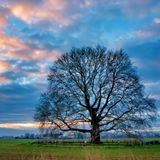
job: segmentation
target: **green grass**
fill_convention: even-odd
[[[74,145],[51,144],[32,144],[33,140],[0,140],[0,160],[123,160],[156,160],[160,160],[160,145],[155,145],[135,146],[137,145],[132,146],[128,146],[121,144],[113,144],[115,145],[108,144],[96,146],[90,145],[86,146]]]

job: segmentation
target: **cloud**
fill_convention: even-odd
[[[123,13],[126,17],[130,18],[134,18],[135,17],[141,19],[148,16],[148,13],[153,14],[159,13],[159,10],[160,2],[156,0],[136,0],[132,1],[124,0],[103,0],[99,1],[95,0],[85,0],[83,4],[84,7],[88,7],[93,8],[96,6],[97,9],[99,7],[106,8],[106,12],[108,10],[109,12],[110,8],[119,8],[120,11],[121,9],[121,13]],[[117,14],[113,12],[112,15]]]
[[[30,1],[23,1],[25,0],[19,1],[15,1],[15,0],[9,3],[5,2],[2,2],[2,4],[8,7],[14,16],[18,17],[26,22],[30,24],[33,23],[35,23],[39,21],[43,21],[47,19],[49,21],[54,21],[58,23],[59,25],[59,27],[68,26],[72,21],[73,18],[74,20],[75,15],[70,14],[70,17],[66,12],[66,10],[72,9],[72,2],[71,0],[69,4],[66,0],[52,0],[44,1],[46,0],[36,1],[35,2],[28,0]]]
[[[7,23],[8,19],[8,16],[12,15],[11,14],[10,10],[7,8],[0,6],[0,27],[4,27]]]
[[[147,40],[152,38],[156,38],[157,39],[159,37],[160,33],[160,28],[158,24],[159,23],[153,23],[155,24],[151,24],[147,26],[146,26],[143,28],[137,31],[133,32],[133,37],[136,38],[137,41],[138,39],[141,40]]]
[[[14,104],[18,103],[18,104],[23,106],[23,105],[27,106],[27,103],[30,104],[32,104],[32,102],[28,101],[26,102],[24,101],[23,103],[23,101],[26,97],[33,96],[37,97],[37,98],[33,99],[33,103],[39,98],[36,96],[39,95],[39,89],[41,88],[37,88],[37,87],[30,84],[22,85],[19,84],[14,82],[15,83],[11,83],[3,85],[0,86],[0,93],[2,93],[8,97],[7,99],[4,99],[0,97],[1,102],[12,103],[11,104],[13,103],[12,108],[14,105]],[[11,107],[9,104],[7,107]],[[3,105],[2,103],[0,104]],[[30,107],[32,107],[31,105]]]
[[[136,38],[144,39],[153,37],[155,34],[155,33],[150,30],[144,31],[146,30],[138,30],[140,31],[136,31],[134,34]]]
[[[39,97],[45,87],[41,84],[37,85],[37,86],[33,84],[19,84],[14,82],[13,84],[13,82],[11,83],[0,85],[0,119],[1,123],[8,123],[13,122],[11,123],[21,122],[25,122],[32,121],[33,119],[33,115],[35,111],[35,106],[39,105],[38,104]],[[13,115],[11,116],[12,113],[17,113],[17,115]],[[31,99],[32,96],[32,101]],[[23,113],[23,117],[22,115]]]
[[[156,24],[160,24],[160,18],[155,18],[154,21]]]
[[[11,82],[11,80],[5,77],[1,76],[0,77],[0,85]]]
[[[29,16],[24,16],[19,13],[17,17],[24,20],[27,24],[29,20],[30,22],[28,28],[30,29],[24,29],[19,31],[19,33],[28,45],[33,45],[29,47],[37,47],[37,49],[46,49],[51,50],[58,49],[63,47],[69,49],[70,46],[75,46],[78,44],[85,45],[83,44],[91,45],[99,43],[106,45],[116,46],[113,44],[118,43],[120,48],[124,43],[121,41],[126,41],[129,34],[126,34],[126,29],[131,29],[132,26],[136,27],[138,24],[135,19],[135,14],[139,14],[136,10],[138,5],[140,11],[144,12],[146,18],[148,11],[153,14],[152,12],[156,13],[157,11],[154,9],[160,4],[155,1],[148,0],[139,2],[138,0],[132,2],[116,0],[116,1],[108,0],[110,1],[103,0],[99,2],[92,0],[85,0],[77,2],[71,0],[69,4],[66,0],[57,0],[53,1],[41,1],[39,4],[37,1],[34,3],[30,1],[22,1],[18,4],[16,0],[11,3],[8,3],[10,9],[14,8],[14,6],[22,6],[26,7],[30,6],[32,8],[24,12]],[[138,28],[131,34],[133,34],[131,38],[136,37],[142,40],[148,38],[153,37],[159,32],[157,27],[153,29]],[[134,11],[134,17],[128,19],[128,14],[125,13],[130,10]],[[56,13],[57,18],[54,17],[54,11]],[[122,27],[124,23],[127,27]],[[18,54],[19,50],[18,53],[14,52],[11,54]],[[31,12],[35,12],[32,16]],[[66,22],[70,24],[65,25]],[[28,52],[23,50],[21,52]],[[115,27],[117,31],[115,33]],[[111,41],[107,40],[111,38]],[[116,21],[116,23],[112,22]]]
[[[26,46],[24,42],[20,40],[15,37],[12,37],[5,34],[4,32],[0,31],[0,38],[1,36],[0,41],[0,54],[1,56],[5,56],[4,53],[4,52],[9,55],[10,55],[10,52],[23,48],[27,47]]]
[[[45,60],[49,59],[47,60],[52,60],[52,61],[58,58],[61,54],[60,52],[55,50],[56,51],[48,52],[47,50],[41,49],[35,49],[35,50],[31,48],[23,48],[17,51],[9,51],[5,53],[7,53],[6,56],[18,59],[25,60]]]
[[[26,129],[24,130],[31,129],[37,129],[39,125],[39,123],[35,123],[33,122],[31,123],[0,123],[0,128],[16,129]]]
[[[149,95],[150,98],[152,98],[156,100],[160,100],[160,95]]]
[[[2,73],[8,71],[12,69],[12,65],[6,61],[0,60],[0,73]]]
[[[44,45],[42,44],[47,45],[42,48],[43,47],[35,47],[36,45],[37,44],[33,45],[35,39],[33,39],[27,40],[33,42],[32,45],[26,41],[20,39],[12,36],[10,36],[4,33],[0,32],[1,39],[0,40],[0,54],[1,58],[6,59],[13,59],[30,60],[40,60],[44,59],[55,60],[59,55],[60,57],[61,53],[60,51],[56,49],[52,50],[52,51],[47,49],[48,47],[48,42],[44,41],[46,40],[44,39],[41,44]],[[38,40],[41,42],[41,39]]]
[[[145,84],[145,86],[150,87],[148,88],[156,87],[160,86],[160,81],[155,81],[157,82],[153,81],[146,81]]]
[[[123,11],[126,16],[134,18],[132,17],[134,17],[142,19],[142,18],[147,17],[148,17],[148,14],[154,14],[159,13],[160,2],[156,0],[140,0],[142,1],[136,0],[132,1],[124,0],[122,1],[120,0],[115,1],[120,5]]]
[[[159,85],[160,87],[160,81],[144,81],[143,84],[144,84],[146,88],[146,93],[150,96],[148,97],[153,98],[157,100],[160,100],[160,90]]]

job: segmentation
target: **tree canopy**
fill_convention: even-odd
[[[128,56],[123,50],[113,51],[106,50],[106,48],[104,47],[99,46],[95,48],[90,47],[74,48],[68,53],[64,54],[55,61],[54,61],[47,79],[49,83],[47,92],[41,96],[40,102],[35,114],[35,119],[45,125],[51,125],[56,126],[63,131],[77,131],[91,134],[91,141],[94,143],[100,143],[100,133],[114,130],[123,132],[128,134],[132,134],[136,131],[143,128],[148,125],[155,116],[156,108],[154,100],[145,96],[144,91],[144,87],[140,82],[139,77]]]

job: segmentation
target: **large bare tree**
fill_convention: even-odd
[[[155,101],[144,96],[144,88],[140,81],[138,76],[128,56],[122,50],[116,51],[108,51],[103,47],[99,46],[95,48],[90,47],[74,48],[68,53],[64,54],[55,61],[50,69],[50,72],[48,76],[49,85],[47,93],[43,94],[40,101],[40,104],[37,108],[35,119],[43,125],[51,125],[56,126],[63,131],[77,131],[91,134],[91,143],[100,143],[100,133],[102,132],[114,130],[121,131],[127,133],[133,133],[133,132],[143,128],[147,125],[154,116],[156,111]]]

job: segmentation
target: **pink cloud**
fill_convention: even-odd
[[[26,47],[26,44],[22,41],[14,37],[7,36],[4,32],[1,31],[0,34],[0,38],[1,36],[0,40],[0,44],[1,50],[7,50],[14,49],[18,49]]]
[[[75,15],[71,14],[69,16],[66,14],[66,10],[71,9],[72,5],[72,1],[69,2],[65,0],[48,0],[46,1],[42,1],[40,5],[40,3],[38,4],[33,3],[30,1],[19,1],[17,2],[15,1],[11,3],[6,3],[6,5],[11,11],[13,15],[20,18],[29,24],[34,23],[38,21],[42,21],[45,20],[58,22],[60,25],[60,27],[65,26],[67,26],[72,23],[72,18],[75,18]]]
[[[41,50],[33,50],[32,54],[30,55],[30,59],[40,60],[44,59],[42,60],[47,59],[45,60],[50,61],[51,60],[52,61],[57,59],[61,54],[61,52],[57,50],[52,51],[50,52],[51,51]]]
[[[8,8],[0,7],[0,27],[4,27],[4,25],[6,25],[8,20],[8,16],[12,14],[11,13],[9,9]]]
[[[12,65],[6,61],[4,61],[0,60],[0,73],[2,73],[12,69]]]
[[[5,84],[11,82],[11,80],[3,76],[0,76],[0,84]],[[0,94],[0,96],[1,96],[1,95]]]
[[[21,77],[17,77],[15,81],[18,83],[29,84],[42,84],[46,83],[46,78],[47,74],[46,69],[48,69],[46,66],[51,63],[55,60],[62,54],[60,51],[56,50],[50,51],[43,49],[34,49],[29,45],[21,40],[18,39],[14,37],[10,37],[5,34],[6,33],[0,32],[1,39],[0,40],[0,48],[1,46],[0,55],[1,58],[0,63],[0,73],[4,73],[9,71],[13,71],[16,73],[22,72],[26,74],[26,75]],[[36,72],[26,72],[21,68],[18,67],[18,64],[11,64],[11,63],[7,61],[11,59],[11,60],[14,59],[18,60],[17,62],[22,60],[28,61],[33,60],[39,67],[38,71]],[[1,76],[0,78],[0,82],[1,84],[5,84],[10,82],[13,81],[7,78],[8,77]]]
[[[153,36],[154,36],[154,32],[150,30],[141,30],[134,32],[134,36],[138,38],[143,39],[149,38]]]
[[[15,37],[11,37],[7,35],[3,32],[0,32],[0,50],[0,54],[1,58],[6,59],[10,59],[14,58],[24,60],[41,60],[43,59],[50,60],[54,61],[53,60],[57,59],[61,54],[58,50],[48,51],[44,49],[34,49],[26,43],[23,41]]]
[[[43,49],[35,49],[24,47],[26,48],[21,48],[20,50],[16,51],[10,51],[12,52],[8,51],[7,54],[7,55],[13,58],[15,58],[25,60],[38,60],[49,61],[53,61],[57,59],[61,54],[62,53],[56,50],[52,51],[51,52]]]
[[[155,18],[151,24],[140,29],[131,33],[131,37],[133,38],[140,39],[144,40],[152,38],[156,38],[157,36],[157,39],[160,34],[160,30],[158,22],[158,19],[155,20]]]

